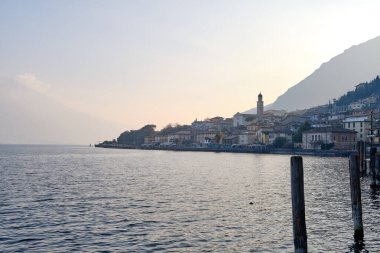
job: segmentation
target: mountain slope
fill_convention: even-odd
[[[289,111],[300,109],[304,109],[319,105],[326,104],[333,98],[338,98],[348,91],[354,89],[354,86],[360,83],[371,80],[380,74],[380,36],[356,46],[353,46],[342,53],[333,58],[328,62],[323,64],[313,73],[297,84],[290,88],[273,103],[270,106],[271,109],[283,109]],[[252,109],[248,111],[254,111]]]

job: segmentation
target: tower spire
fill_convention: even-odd
[[[257,107],[257,114],[258,116],[262,116],[264,111],[264,104],[263,97],[261,93],[261,91],[258,96]]]

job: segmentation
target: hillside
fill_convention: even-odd
[[[360,83],[362,84],[357,85],[355,90],[347,92],[347,93],[339,98],[335,103],[339,106],[347,106],[351,103],[359,101],[359,100],[367,98],[374,95],[375,96],[380,96],[380,79],[378,75],[375,79],[370,82]]]
[[[289,111],[300,109],[304,109],[327,103],[330,99],[337,98],[350,90],[354,89],[355,85],[365,80],[370,80],[374,77],[380,74],[380,36],[346,50],[341,54],[336,56],[326,63],[322,64],[317,70],[300,82],[289,89],[272,104],[267,107],[271,109],[283,109]],[[249,109],[247,113],[254,113],[256,109]]]

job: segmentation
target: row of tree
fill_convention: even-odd
[[[144,138],[148,136],[153,135],[155,132],[156,125],[150,124],[145,126],[138,130],[125,131],[117,138],[117,142],[120,144],[135,145],[140,145],[144,142]]]
[[[364,99],[372,95],[376,95],[380,96],[380,79],[378,75],[375,79],[368,83],[368,82],[360,84],[357,87],[354,91],[350,91],[341,97],[335,103],[339,106],[346,106],[353,102],[357,101],[361,99]]]
[[[157,134],[164,136],[166,135],[173,134],[179,131],[187,130],[190,126],[175,124],[169,124],[160,131],[158,132],[155,131],[156,127],[156,125],[152,124],[148,124],[138,130],[132,130],[123,132],[117,139],[117,143],[121,144],[134,145],[138,146],[139,145],[143,144],[144,142],[145,137],[151,136]]]

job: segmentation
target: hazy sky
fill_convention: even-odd
[[[32,1],[0,0],[0,76],[23,83],[27,88],[50,98],[81,113],[108,120],[124,130],[138,128],[147,123],[154,123],[161,127],[171,122],[190,124],[195,118],[202,119],[209,116],[231,117],[234,113],[255,107],[258,92],[263,92],[265,104],[270,103],[292,86],[310,74],[323,63],[353,45],[363,42],[380,35],[379,17],[380,1],[376,0],[277,1],[201,0],[102,1],[60,0]]]

